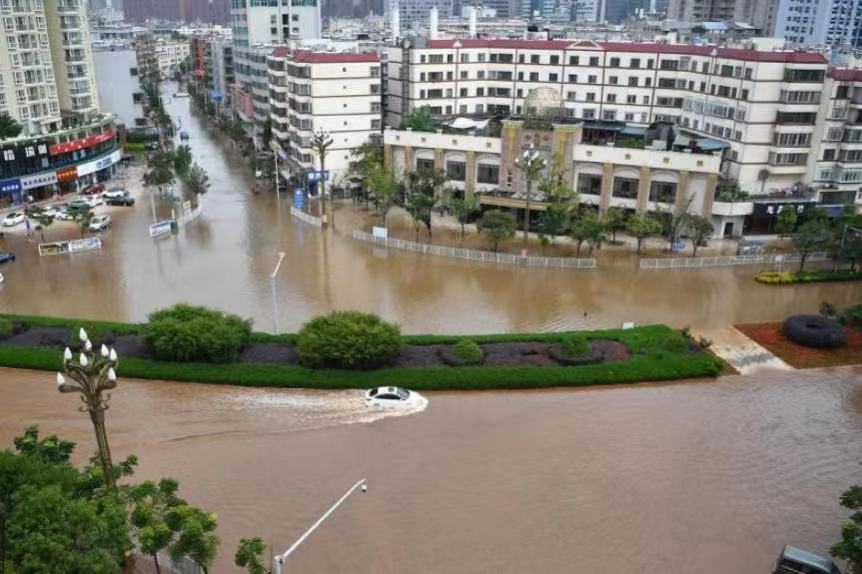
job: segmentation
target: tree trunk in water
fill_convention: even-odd
[[[161,572],[157,553],[154,553],[153,555],[156,571],[157,574],[161,574]]]
[[[579,240],[577,243],[576,258],[580,258],[580,256],[582,244]]]
[[[698,243],[699,242],[695,241],[693,243],[693,251],[692,258],[696,257],[698,247]]]
[[[525,209],[523,241],[526,247],[528,240],[529,227],[530,215],[530,201],[532,182],[529,178],[527,184],[527,193]]]
[[[640,255],[642,246],[643,238],[637,238],[637,246],[636,255]]]
[[[807,252],[801,252],[800,257],[800,261],[799,272],[803,271],[807,256]]]

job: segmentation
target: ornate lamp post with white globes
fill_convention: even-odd
[[[116,488],[111,457],[105,426],[105,412],[108,408],[111,393],[104,393],[117,387],[116,369],[118,364],[118,357],[113,347],[109,350],[103,343],[97,355],[85,330],[81,328],[78,335],[83,345],[83,351],[78,355],[78,360],[74,362],[72,351],[67,347],[64,352],[64,373],[57,372],[57,386],[60,393],[79,393],[83,406],[79,407],[80,412],[89,412],[95,430],[100,460],[102,466],[106,487],[112,491]]]

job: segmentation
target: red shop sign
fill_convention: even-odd
[[[73,181],[77,178],[77,166],[72,166],[74,167],[63,168],[57,171],[57,178],[58,182],[62,183],[66,182]]]
[[[53,145],[49,149],[50,155],[56,155],[80,150],[88,148],[109,140],[114,137],[114,130],[112,129],[98,135]]]

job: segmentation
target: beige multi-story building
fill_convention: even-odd
[[[724,152],[720,174],[752,193],[781,192],[806,179],[811,142],[817,120],[819,99],[828,66],[822,54],[786,51],[763,51],[677,44],[634,43],[563,40],[494,40],[490,39],[428,40],[420,38],[405,41],[388,51],[387,124],[396,128],[404,116],[425,105],[437,116],[476,115],[518,116],[524,113],[525,100],[534,89],[547,88],[556,92],[567,115],[587,121],[617,122],[644,127],[662,121],[677,124],[689,137],[704,138],[704,144]]]
[[[289,173],[298,174],[321,170],[320,159],[311,147],[314,133],[323,132],[329,135],[333,142],[328,151],[325,166],[330,182],[337,182],[348,168],[353,150],[373,138],[380,138],[382,128],[381,61],[378,53],[317,52],[279,47],[274,50],[268,61],[269,104],[272,133],[284,153]]]

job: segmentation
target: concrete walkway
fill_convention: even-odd
[[[701,336],[711,339],[713,343],[712,350],[742,374],[748,374],[762,370],[794,370],[792,367],[763,347],[733,327],[726,327],[719,329],[699,331],[695,333],[696,338]]]

